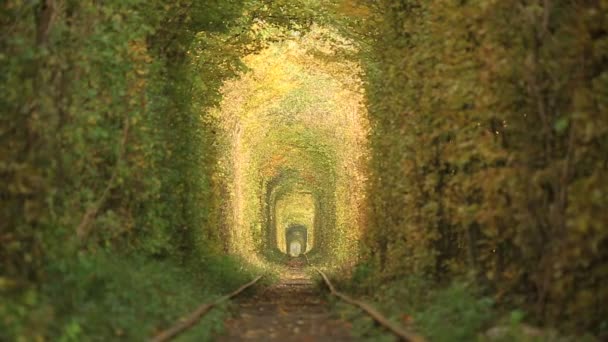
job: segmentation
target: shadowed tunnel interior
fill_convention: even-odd
[[[291,256],[296,257],[300,255],[303,252],[307,251],[307,241],[308,235],[306,226],[294,224],[296,225],[290,225],[286,230],[285,236],[287,253]]]

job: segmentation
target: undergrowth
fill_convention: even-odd
[[[493,299],[486,296],[480,287],[473,282],[463,279],[442,286],[421,277],[410,276],[386,281],[373,280],[369,266],[359,265],[349,279],[338,279],[337,284],[338,289],[370,303],[391,320],[409,330],[417,333],[434,342],[474,341],[498,341],[502,342],[515,341],[540,342],[549,341],[597,341],[591,336],[562,336],[557,330],[548,327],[540,328],[531,326],[527,322],[534,321],[533,317],[520,309],[507,309],[495,303]],[[353,334],[358,338],[371,341],[396,341],[394,336],[379,326],[369,317],[356,308],[339,301],[333,301],[335,312],[343,318],[353,324]]]
[[[495,313],[492,309],[492,301],[487,298],[475,295],[475,290],[461,282],[444,288],[432,288],[428,282],[418,278],[410,278],[384,284],[377,288],[374,295],[367,297],[366,301],[373,303],[378,309],[390,319],[426,337],[431,341],[473,341],[481,329],[489,324],[495,317]],[[342,303],[336,303],[336,309],[339,314],[353,323],[353,333],[359,338],[377,341],[394,341],[393,336],[376,325],[368,316],[364,315],[357,309]]]
[[[194,310],[200,304],[211,301],[252,279],[252,274],[243,268],[236,258],[214,257],[203,262],[192,262],[185,264],[173,259],[160,260],[136,255],[123,255],[98,253],[93,255],[82,255],[75,259],[50,265],[47,280],[38,291],[33,290],[23,292],[26,300],[4,303],[0,308],[0,340],[16,340],[25,341],[46,339],[56,341],[144,341],[158,332],[171,326],[180,318]],[[179,341],[208,341],[215,334],[221,331],[224,319],[228,314],[226,305],[221,305],[208,313],[194,328],[180,336]]]

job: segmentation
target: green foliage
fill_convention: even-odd
[[[308,229],[311,252],[335,265],[357,257],[356,245],[362,214],[355,209],[363,202],[367,123],[362,105],[362,95],[355,86],[362,82],[353,71],[358,66],[350,61],[325,60],[310,51],[321,51],[330,56],[351,46],[334,31],[313,25],[307,33],[291,32],[289,39],[271,44],[258,54],[250,55],[244,59],[247,69],[238,79],[227,82],[223,89],[224,98],[221,107],[215,114],[221,122],[221,173],[225,178],[228,195],[226,217],[230,218],[230,250],[257,262],[260,254],[266,259],[277,260],[276,252],[285,249],[285,228],[291,224],[304,224]],[[259,24],[261,30],[267,26]]]
[[[608,71],[608,5],[607,1],[462,1],[456,0],[302,1],[84,0],[7,0],[0,4],[0,292],[0,320],[11,337],[46,334],[67,341],[112,332],[114,321],[84,324],[95,312],[76,304],[93,303],[121,315],[148,314],[137,307],[123,307],[121,293],[135,292],[132,280],[140,283],[145,294],[153,290],[147,278],[165,281],[173,288],[192,281],[170,272],[162,279],[155,278],[158,263],[204,259],[206,275],[240,273],[213,258],[238,246],[264,248],[273,241],[263,235],[276,229],[272,212],[278,198],[292,191],[309,190],[315,197],[317,240],[326,242],[323,255],[351,261],[361,232],[364,263],[354,274],[366,292],[413,275],[432,285],[468,277],[487,290],[498,304],[524,307],[538,323],[560,324],[563,328],[606,333],[608,265],[608,216],[605,205],[608,200]],[[484,305],[456,285],[439,292],[427,311],[418,312],[428,322],[457,313],[467,317],[461,337],[483,323]],[[370,118],[371,164],[366,166],[368,125],[360,97],[364,86]],[[126,325],[117,325],[123,334],[140,334]],[[210,110],[224,99],[231,101],[219,112]],[[73,301],[60,293],[56,285],[70,289]],[[115,260],[117,255],[126,255],[124,265]],[[363,70],[352,60],[359,57]],[[334,28],[312,25],[314,21]]]
[[[416,321],[416,325],[431,341],[470,341],[474,340],[478,333],[494,318],[491,310],[492,300],[485,298],[479,299],[476,295],[471,293],[470,289],[462,284],[455,283],[448,288],[439,292],[432,297],[430,303],[418,313],[414,315]],[[438,329],[439,325],[442,329]]]
[[[503,311],[488,297],[483,296],[475,285],[455,279],[449,286],[439,286],[428,279],[417,277],[407,277],[377,286],[375,294],[370,298],[382,312],[386,313],[395,322],[421,334],[433,341],[525,341],[529,342],[560,341],[594,341],[598,340],[589,334],[565,335],[556,329],[548,328],[541,329],[525,324],[527,313],[521,310]],[[338,304],[337,311],[354,322],[353,330],[356,335],[367,340],[394,341],[394,336],[351,307]],[[358,285],[353,290],[363,290]]]
[[[0,4],[0,147],[0,290],[2,307],[0,321],[13,336],[22,336],[29,327],[27,321],[38,308],[35,298],[43,298],[48,279],[73,287],[79,303],[89,301],[87,293],[78,292],[76,283],[83,282],[82,292],[94,287],[84,275],[87,265],[77,263],[100,250],[181,260],[210,260],[222,252],[227,242],[222,228],[221,185],[214,176],[217,159],[216,122],[205,112],[221,99],[219,89],[223,82],[242,69],[240,57],[261,48],[269,40],[254,32],[252,25],[279,10],[260,1],[165,1],[161,0],[61,1],[47,0],[33,1],[9,0]],[[51,301],[44,307],[58,314],[48,324],[52,330],[65,325],[65,340],[77,340],[92,333],[75,318],[71,321],[73,306],[60,310],[61,303]],[[286,16],[273,27],[296,25],[298,16],[309,17],[298,1],[282,4],[298,13],[282,12]],[[105,309],[113,308],[111,297],[92,300]],[[49,269],[64,264],[74,268],[51,275]],[[126,273],[141,265],[123,264]],[[16,315],[3,304],[8,300],[15,309]],[[30,333],[35,334],[47,328],[35,326]],[[148,272],[157,272],[142,266],[141,278]],[[105,324],[95,329],[110,329]]]
[[[234,259],[216,258],[203,264],[181,265],[174,260],[156,260],[138,255],[129,256],[103,253],[93,255],[81,255],[73,260],[64,260],[49,266],[46,281],[39,292],[30,292],[26,301],[12,301],[2,308],[5,319],[22,321],[25,327],[5,326],[2,330],[8,340],[20,339],[31,340],[42,337],[50,340],[69,341],[146,340],[155,333],[172,325],[180,317],[194,310],[199,304],[211,301],[225,293],[226,289],[235,288],[250,278],[250,274],[242,272]],[[226,312],[224,306],[214,310],[198,325],[181,339],[202,341],[210,340],[213,333],[221,329]],[[27,316],[22,319],[14,316],[18,313],[28,311]]]
[[[381,312],[398,324],[415,330],[432,341],[475,341],[483,329],[496,320],[497,314],[493,307],[492,299],[481,297],[474,288],[461,282],[455,282],[447,287],[438,287],[428,280],[417,277],[408,277],[375,287],[375,295],[371,298]],[[354,323],[354,333],[358,336],[367,340],[394,341],[394,336],[379,327],[365,315],[350,306],[339,305],[336,310]],[[363,290],[358,285],[354,290]]]
[[[372,170],[370,180],[370,227],[366,230],[365,247],[369,260],[377,265],[372,281],[397,279],[413,274],[444,282],[465,275],[491,290],[499,304],[522,305],[532,312],[534,320],[576,330],[593,329],[597,332],[607,309],[597,304],[608,300],[606,266],[608,234],[605,205],[608,194],[606,88],[606,2],[524,1],[519,4],[507,1],[401,1],[359,2],[367,10],[368,26],[352,30],[368,36],[369,47],[361,54],[366,63],[368,105],[372,127]]]

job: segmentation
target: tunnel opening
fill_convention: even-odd
[[[288,238],[294,234],[299,235],[304,234],[301,245],[302,253],[308,252],[310,247],[314,246],[315,238],[314,228],[309,235],[305,227],[310,227],[314,225],[315,208],[313,195],[309,192],[291,192],[282,196],[277,201],[274,208],[276,219],[276,225],[273,229],[276,236],[276,246],[282,253],[289,254],[289,245]]]
[[[303,254],[307,251],[307,244],[308,230],[306,226],[299,224],[292,224],[286,229],[285,236],[286,245],[285,247],[287,254],[293,257],[298,257]]]

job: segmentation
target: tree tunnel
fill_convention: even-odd
[[[289,223],[298,222],[312,228],[309,232],[309,249],[305,251],[327,255],[332,247],[332,241],[330,237],[335,234],[335,207],[333,203],[335,199],[335,171],[332,167],[332,161],[335,157],[334,151],[327,146],[319,146],[318,137],[313,135],[309,136],[310,141],[302,140],[306,133],[303,129],[299,132],[292,132],[294,137],[288,147],[275,140],[267,150],[270,154],[260,159],[261,169],[266,171],[269,178],[262,181],[263,197],[261,204],[263,208],[262,239],[259,243],[259,249],[262,255],[270,256],[278,254],[289,254],[285,247],[285,228]],[[282,132],[284,136],[291,129],[286,129]]]
[[[352,74],[359,66],[345,61],[321,62],[318,51],[313,54],[323,36],[337,34],[320,28],[316,28],[307,35],[271,45],[261,53],[244,58],[249,71],[224,84],[222,91],[224,101],[215,113],[222,129],[220,150],[225,152],[217,164],[228,196],[224,209],[230,251],[241,255],[253,263],[275,262],[291,254],[306,254],[315,262],[338,265],[356,257],[356,245],[362,229],[363,213],[358,209],[363,205],[366,168],[368,123],[362,101],[360,80]]]

